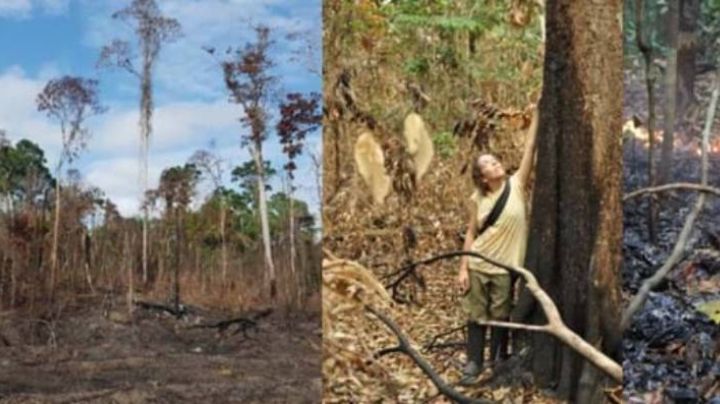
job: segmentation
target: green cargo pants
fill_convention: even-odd
[[[511,306],[511,278],[509,274],[487,274],[472,270],[469,270],[469,280],[470,286],[469,290],[462,299],[462,306],[470,321],[495,320],[505,320],[509,317]]]

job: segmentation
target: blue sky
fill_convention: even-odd
[[[99,187],[118,204],[123,214],[137,214],[141,189],[139,184],[138,81],[125,71],[99,70],[95,67],[101,47],[116,38],[133,41],[132,31],[128,26],[111,18],[113,12],[129,4],[131,0],[0,0],[0,115],[0,129],[6,130],[11,141],[27,138],[39,143],[47,153],[50,167],[54,167],[61,146],[58,126],[36,111],[35,98],[48,80],[65,75],[77,75],[100,80],[101,99],[109,112],[87,121],[92,133],[88,148],[72,166],[80,170],[86,183]],[[237,121],[242,110],[229,102],[217,61],[201,49],[205,45],[222,50],[243,45],[255,37],[248,23],[262,23],[274,28],[274,37],[277,42],[272,54],[278,65],[276,71],[284,91],[321,92],[321,77],[316,73],[321,65],[321,0],[157,0],[166,16],[178,19],[182,26],[184,37],[164,47],[155,70],[155,108],[150,154],[150,186],[155,187],[163,167],[185,163],[196,149],[205,148],[214,140],[217,152],[234,167],[249,159],[248,151],[240,149],[240,136],[244,130]],[[307,153],[298,162],[297,184],[299,197],[309,202],[317,215],[319,208],[314,167]],[[307,32],[316,50],[311,57],[296,61],[293,50],[303,45],[284,40],[285,33]],[[274,134],[264,145],[266,157],[279,170],[285,160]],[[308,138],[307,150],[319,154],[321,150],[320,132]],[[198,199],[210,188],[205,184]],[[276,190],[281,187],[279,178],[274,181]],[[229,165],[225,173],[229,180]]]

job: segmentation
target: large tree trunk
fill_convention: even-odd
[[[145,202],[146,195],[148,188],[149,143],[151,132],[151,118],[153,105],[152,96],[152,55],[148,44],[144,42],[143,51],[143,65],[141,81],[141,117],[140,117],[142,165],[141,179],[143,192],[141,199]],[[148,207],[146,203],[143,203],[142,267],[142,274],[143,284],[147,284],[148,278]]]
[[[618,322],[620,310],[618,274],[621,262],[621,157],[621,127],[623,82],[622,77],[623,54],[620,24],[623,3],[617,1],[588,3],[569,0],[554,0],[547,3],[547,34],[543,93],[540,109],[536,186],[534,193],[530,236],[526,266],[534,270],[542,286],[556,302],[567,325],[590,343],[603,346],[604,351],[613,354],[620,340]],[[541,334],[532,335],[533,369],[540,386],[558,383],[559,394],[571,402],[601,402],[602,386],[608,380],[576,354],[551,337]],[[537,309],[533,316],[536,321],[545,322]]]
[[[663,139],[661,153],[661,160],[658,175],[659,183],[663,184],[669,181],[672,171],[673,149],[676,115],[676,97],[677,91],[678,53],[678,0],[669,1],[668,22],[668,44],[669,46],[665,79],[665,91],[666,95],[664,113],[664,124]]]
[[[258,194],[258,204],[260,213],[262,237],[264,247],[265,261],[267,280],[271,298],[274,299],[276,294],[276,278],[271,245],[266,197],[265,190],[264,171],[261,147],[261,144],[255,144],[251,149],[251,153],[255,163],[257,172]]]
[[[700,0],[680,0],[679,13],[679,23],[677,61],[677,113],[680,118],[684,117],[690,105],[696,102],[694,90],[695,80],[695,61],[697,49],[697,32],[700,10]]]

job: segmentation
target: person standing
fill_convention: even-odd
[[[522,160],[517,172],[509,176],[500,160],[494,155],[486,153],[480,155],[473,163],[472,174],[475,189],[470,198],[469,221],[465,237],[464,250],[477,252],[502,263],[512,266],[523,266],[528,238],[530,189],[528,185],[535,166],[535,158],[538,112],[536,107],[528,132]],[[456,282],[463,293],[462,307],[467,316],[468,330],[466,343],[467,359],[460,385],[472,384],[483,370],[487,330],[477,322],[486,320],[505,321],[509,318],[512,300],[511,274],[479,258],[463,256]],[[491,361],[506,358],[508,333],[506,329],[492,327],[490,341]]]

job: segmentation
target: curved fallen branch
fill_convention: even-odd
[[[644,281],[638,292],[633,298],[624,313],[623,313],[620,326],[621,330],[625,330],[629,327],[633,316],[644,304],[651,290],[655,288],[666,276],[670,271],[680,260],[696,220],[704,204],[705,194],[699,196],[693,209],[686,219],[680,234],[674,246],[671,254],[662,266],[649,278]]]
[[[444,337],[455,333],[462,330],[464,331],[467,326],[464,324],[461,326],[459,326],[447,331],[441,333],[434,336],[431,341],[427,343],[423,346],[423,350],[426,352],[430,350],[438,347],[445,344],[443,343],[437,344],[438,340]],[[456,343],[451,343],[454,344]]]
[[[628,328],[633,316],[644,304],[651,290],[655,288],[666,276],[679,260],[686,245],[694,224],[705,202],[706,194],[702,193],[698,198],[693,209],[686,219],[683,227],[676,243],[669,258],[657,272],[652,276],[644,281],[640,289],[623,314],[621,322],[621,331]],[[702,135],[702,152],[701,185],[706,187],[708,174],[708,154],[709,136],[714,118],[718,100],[720,93],[720,73],[717,73],[714,81],[711,99]]]
[[[681,189],[695,191],[720,197],[720,188],[718,188],[702,184],[688,183],[674,183],[657,186],[644,188],[633,191],[627,194],[623,198],[623,202],[640,196]]]
[[[622,383],[623,371],[621,366],[599,350],[590,344],[565,325],[555,303],[540,286],[534,275],[526,268],[508,266],[478,253],[470,251],[455,251],[442,254],[409,264],[399,272],[402,278],[409,276],[419,265],[426,265],[441,260],[463,256],[470,256],[479,258],[493,265],[518,274],[526,280],[526,287],[539,303],[548,321],[547,325],[528,325],[515,323],[495,321],[482,322],[489,325],[511,328],[516,328],[548,333],[554,336],[567,345],[617,382]]]
[[[473,399],[463,395],[446,383],[432,367],[417,351],[413,349],[408,340],[394,321],[384,314],[377,311],[369,306],[365,306],[365,309],[374,315],[384,323],[395,335],[399,342],[399,346],[383,350],[387,353],[394,352],[401,352],[411,357],[412,359],[431,380],[441,393],[447,397],[459,403],[466,404],[490,404],[490,401],[478,399]]]

